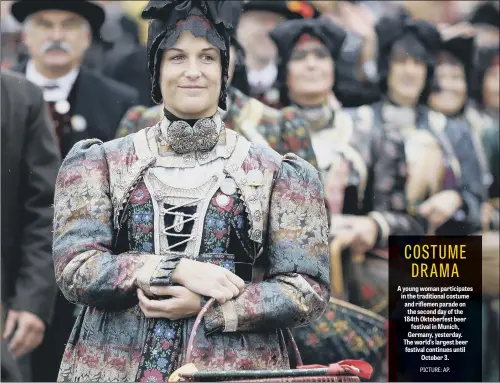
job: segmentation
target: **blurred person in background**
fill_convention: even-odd
[[[13,3],[11,10],[14,17],[23,24],[23,39],[30,53],[29,60],[18,64],[12,69],[26,74],[27,78],[44,89],[44,99],[49,103],[54,121],[60,148],[63,158],[75,143],[82,139],[93,137],[106,141],[113,138],[119,122],[126,110],[137,102],[137,92],[129,87],[104,77],[81,64],[86,50],[90,46],[92,34],[96,34],[104,21],[105,14],[101,7],[89,1],[82,0],[70,1],[44,1],[36,2],[21,0]]]
[[[479,116],[477,119],[481,128],[480,132],[485,150],[487,159],[492,177],[488,192],[489,202],[488,208],[483,212],[489,216],[489,220],[492,228],[498,229],[499,223],[499,211],[500,207],[499,198],[498,155],[499,149],[498,136],[499,132],[500,76],[500,48],[497,46],[484,46],[479,48],[475,62],[472,94],[475,101]]]
[[[91,45],[85,53],[83,64],[87,67],[101,71],[108,62],[114,62],[116,59],[133,50],[139,43],[139,28],[137,22],[124,11],[123,6],[124,1],[99,0],[94,2],[101,6],[105,13],[105,20],[98,33],[93,33]]]
[[[334,240],[341,236],[345,239],[342,244],[360,255],[376,249],[387,249],[389,235],[418,234],[421,230],[420,225],[407,215],[405,193],[406,173],[403,141],[398,132],[386,132],[379,126],[357,126],[347,112],[332,105],[330,95],[337,77],[336,62],[346,37],[345,31],[330,20],[289,20],[271,31],[271,37],[278,48],[280,59],[278,81],[282,105],[295,105],[310,124],[313,144],[325,190],[325,195],[331,218],[330,236]],[[385,318],[379,314],[387,315],[385,302],[387,293],[383,281],[374,289],[371,302],[366,302],[367,310],[332,299],[327,310],[314,325],[293,330],[305,363],[324,363],[344,357],[356,359],[362,354],[376,369],[376,376],[380,377],[385,341]],[[340,282],[341,264],[331,268],[331,279],[334,286]],[[358,348],[342,340],[351,335],[356,338]],[[344,286],[331,290],[345,299]],[[387,265],[385,261],[374,259],[378,269]],[[370,336],[366,335],[367,327],[372,329]]]
[[[476,2],[476,6],[471,11],[467,18],[468,21],[474,26],[476,33],[476,44],[480,47],[497,47],[500,43],[500,6],[498,1],[486,1],[482,2]]]
[[[500,118],[499,109],[500,111],[500,61],[499,56],[500,46],[496,46],[480,47],[475,61],[474,76],[474,82],[475,86],[473,90],[473,95],[478,109],[484,119],[486,119],[486,124],[492,124]]]
[[[286,20],[305,18],[316,18],[320,14],[310,1],[300,0],[278,0],[274,1],[246,0],[243,5],[244,9],[237,31],[238,40],[246,52],[246,63],[251,96],[272,107],[279,107],[279,95],[275,85],[277,74],[277,50],[269,35],[270,30]]]
[[[469,96],[473,79],[473,68],[475,53],[475,30],[469,23],[461,23],[441,30],[443,44],[439,54],[435,71],[435,83],[429,98],[429,106],[447,117],[446,133],[452,145],[460,165],[462,181],[474,195],[481,196],[481,204],[487,203],[487,191],[492,179],[482,143],[482,132],[486,126],[476,109],[472,107]],[[483,230],[487,230],[489,223],[484,222],[485,217],[482,217],[483,223]]]
[[[477,33],[470,24],[461,23],[442,30],[443,44],[436,67],[436,85],[429,98],[429,107],[442,113],[448,118],[446,132],[460,163],[462,182],[468,185],[469,191],[481,197],[481,219],[482,223],[480,232],[483,242],[483,261],[496,253],[498,266],[498,234],[498,211],[493,210],[488,201],[488,191],[494,180],[493,172],[498,169],[498,150],[496,156],[497,165],[490,161],[494,153],[494,147],[498,140],[498,131],[495,138],[485,134],[489,127],[471,104],[468,97],[473,79],[473,66],[475,54],[474,38]],[[490,291],[495,290],[493,283],[488,287],[489,280],[483,277],[483,310],[482,325],[484,329],[482,342],[483,348],[483,381],[499,381],[498,344],[498,311],[494,309],[494,302],[498,302],[498,294],[492,299]],[[477,322],[471,321],[461,327],[466,331],[468,325],[477,326]],[[486,136],[490,142],[483,142],[482,138]],[[485,151],[485,144],[492,150]]]
[[[445,233],[457,235],[474,233],[480,225],[479,201],[481,197],[474,193],[474,189],[464,183],[460,176],[460,164],[454,152],[452,144],[445,133],[448,121],[443,114],[430,110],[427,106],[428,98],[435,80],[434,73],[439,53],[442,45],[440,31],[429,22],[408,18],[382,18],[377,25],[379,44],[378,65],[380,72],[380,86],[384,97],[382,101],[370,106],[373,122],[383,124],[386,129],[393,128],[399,129],[405,138],[406,144],[406,152],[410,184],[407,184],[407,192],[410,204],[410,211],[417,215],[426,232]],[[443,164],[435,174],[418,173],[428,166],[425,161],[431,161],[433,155],[435,163]],[[434,148],[427,156],[424,148]],[[366,114],[366,108],[358,109]]]
[[[316,157],[312,148],[308,123],[301,117],[297,116],[297,110],[293,107],[289,107],[278,110],[272,108],[255,99],[248,96],[242,90],[248,91],[247,71],[245,64],[245,52],[235,35],[234,30],[231,37],[227,103],[227,111],[222,111],[221,116],[227,128],[233,130],[242,135],[250,141],[259,143],[272,148],[282,155],[291,152],[301,157],[314,166],[317,166]],[[148,108],[142,105],[131,108],[121,122],[117,132],[117,138],[139,131],[144,128],[153,126],[161,121],[164,116],[163,104]],[[147,63],[144,63],[144,68],[147,69]]]
[[[11,9],[13,16],[23,24],[24,41],[30,53],[29,61],[18,64],[14,69],[26,74],[27,79],[43,88],[44,99],[48,102],[53,120],[60,153],[63,159],[74,144],[82,139],[95,138],[107,141],[113,138],[119,123],[127,109],[137,104],[137,92],[127,86],[106,78],[82,65],[84,55],[91,42],[92,34],[96,34],[104,20],[105,14],[101,7],[89,1],[80,0],[72,1],[44,1],[36,2],[20,0],[13,3]],[[55,381],[66,342],[75,319],[76,307],[59,294],[57,298],[53,322],[47,329],[43,344],[38,348],[33,358],[33,372],[36,379],[43,381]]]
[[[391,2],[372,1],[368,2],[356,1],[333,1],[329,2],[319,1],[313,1],[314,5],[323,12],[321,17],[332,21],[343,28],[348,33],[339,56],[336,61],[336,69],[337,77],[335,83],[335,97],[340,105],[347,107],[355,107],[375,102],[380,99],[380,92],[378,88],[376,59],[377,47],[377,37],[374,26],[380,16],[381,8],[386,15],[396,15],[402,9]]]
[[[129,20],[134,22],[137,35],[137,40],[135,44],[130,46],[130,49],[115,50],[112,54],[108,55],[107,59],[102,68],[102,73],[107,76],[119,82],[130,86],[137,90],[139,97],[138,104],[146,106],[153,106],[154,104],[151,98],[151,91],[147,66],[147,29],[148,25],[147,20],[141,20],[140,15],[148,1],[121,1],[120,6],[121,20]],[[108,9],[117,9],[116,1],[104,1],[101,3],[107,3]],[[101,34],[105,34],[104,24]],[[114,16],[115,20],[118,18]]]
[[[2,363],[2,381],[32,381],[32,374],[30,362],[33,351],[40,345],[46,334],[46,329],[52,318],[57,289],[52,258],[52,235],[53,205],[55,183],[60,164],[60,157],[50,115],[40,89],[19,74],[2,70],[0,76],[2,117],[1,122],[1,253],[2,266],[1,305]]]
[[[331,223],[332,235],[337,235],[335,227],[353,230],[350,246],[357,247],[357,252],[364,253],[374,248],[385,249],[388,244],[388,235],[416,232],[421,228],[407,214],[404,191],[406,176],[404,161],[404,148],[402,138],[384,131],[380,126],[363,126],[355,124],[350,114],[333,108],[329,97],[336,78],[335,64],[346,36],[345,31],[330,20],[294,20],[282,24],[271,32],[271,37],[276,44],[281,58],[278,79],[282,104],[295,106],[306,119],[310,127],[313,146],[323,178],[326,200],[332,216]],[[352,196],[339,197],[347,188],[356,189],[354,201],[349,200]],[[339,179],[346,179],[346,184],[339,183]],[[342,217],[343,212],[351,216]],[[392,184],[388,190],[386,184]]]
[[[8,0],[2,0],[0,3],[0,49],[1,49],[0,56],[0,67],[5,68],[10,68],[18,61],[19,57],[22,53],[22,39],[21,26],[17,20],[9,13],[12,1]]]

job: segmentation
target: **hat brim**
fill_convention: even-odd
[[[12,4],[11,9],[11,13],[16,20],[22,23],[26,20],[26,18],[37,12],[45,10],[60,10],[77,13],[88,21],[94,33],[99,32],[100,29],[105,19],[105,12],[100,6],[89,1],[76,1],[65,0],[61,1],[17,1]]]
[[[315,8],[312,4],[305,2],[301,6],[309,13],[306,17],[302,12],[295,12],[290,9],[287,5],[286,1],[253,0],[243,4],[243,12],[250,11],[264,11],[276,13],[284,17],[288,20],[300,19],[309,18],[318,18],[320,15],[319,11]]]

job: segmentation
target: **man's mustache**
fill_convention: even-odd
[[[41,49],[41,53],[44,54],[52,50],[58,50],[63,51],[68,54],[72,54],[72,49],[71,45],[64,41],[47,41],[42,45]]]

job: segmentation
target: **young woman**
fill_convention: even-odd
[[[235,131],[252,142],[256,142],[270,147],[283,155],[287,153],[293,153],[317,167],[316,159],[311,144],[311,140],[307,123],[303,118],[298,116],[296,108],[290,107],[277,110],[265,105],[256,99],[248,96],[249,88],[245,63],[245,53],[238,41],[233,30],[230,40],[230,57],[228,81],[228,96],[226,102],[227,109],[220,114],[226,127]],[[163,118],[164,112],[162,105],[157,105],[150,108],[143,106],[136,106],[130,109],[122,120],[118,129],[116,138],[120,138],[156,124]]]
[[[84,305],[68,343],[58,379],[73,381],[164,381],[181,364],[194,319],[206,298],[215,298],[218,302],[204,317],[205,331],[198,331],[192,353],[194,365],[204,369],[277,369],[290,367],[282,329],[310,323],[324,311],[329,297],[327,222],[322,186],[316,169],[294,155],[282,156],[225,128],[217,108],[225,109],[229,56],[229,34],[235,2],[201,1],[198,8],[181,1],[150,1],[142,16],[151,20],[148,41],[149,67],[154,99],[165,106],[165,116],[161,124],[104,144],[96,140],[80,142],[67,156],[58,177],[55,200],[54,255],[57,282],[68,300]]]

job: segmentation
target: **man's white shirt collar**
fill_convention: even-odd
[[[79,73],[79,67],[73,70],[61,77],[54,79],[49,79],[36,70],[35,66],[32,60],[27,63],[26,74],[27,79],[39,86],[42,87],[44,94],[44,100],[47,102],[55,102],[63,100],[67,100],[68,97]],[[57,85],[58,89],[43,89],[45,86]]]

